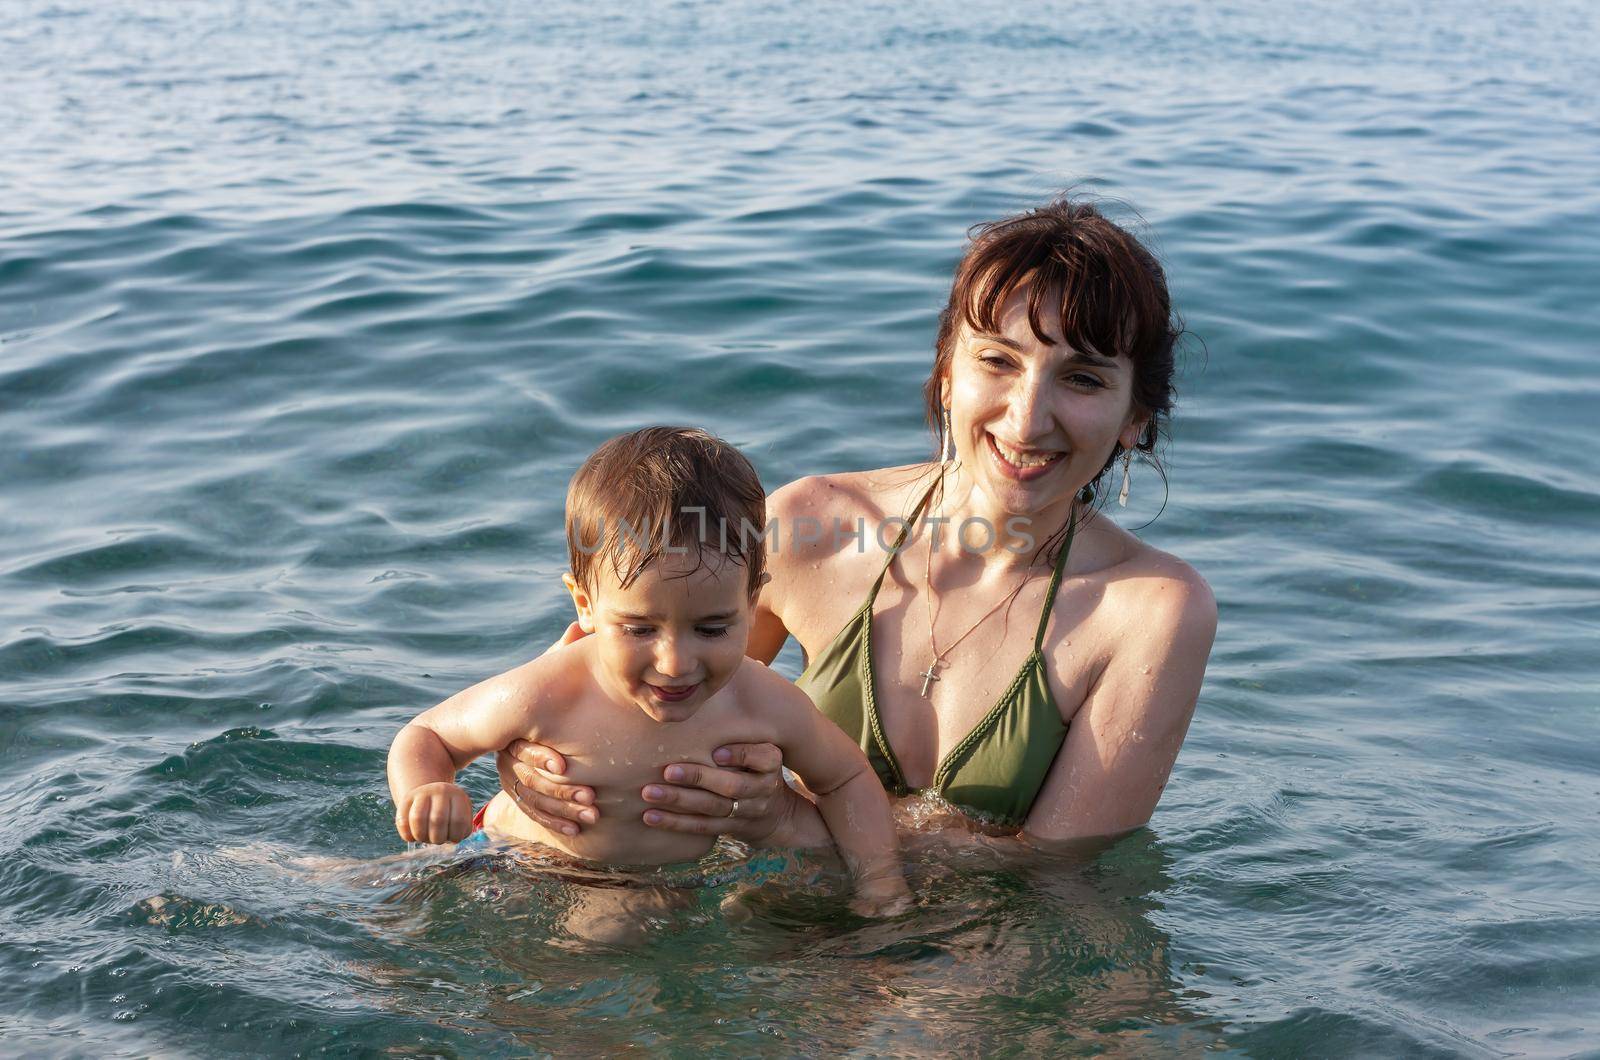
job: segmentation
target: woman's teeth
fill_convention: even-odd
[[[997,452],[1009,463],[1020,468],[1031,468],[1045,466],[1057,460],[1062,454],[1058,452],[1054,453],[1028,452],[1013,449],[991,438]]]

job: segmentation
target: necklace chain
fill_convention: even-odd
[[[931,684],[942,679],[937,674],[937,667],[948,666],[943,657],[955,649],[968,636],[1020,593],[1032,572],[1026,567],[1017,584],[941,652],[938,648],[935,637],[935,626],[937,617],[935,611],[935,593],[932,580],[931,563],[934,547],[934,533],[930,531],[925,574],[927,587],[927,611],[930,648],[933,657],[927,669],[919,675],[924,678],[920,694],[925,698],[929,698]]]

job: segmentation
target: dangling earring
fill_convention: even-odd
[[[943,422],[941,432],[941,447],[942,463],[951,464],[956,461],[957,453],[950,422],[950,415],[947,408],[943,415]]]
[[[1130,483],[1131,463],[1133,450],[1125,450],[1123,464],[1123,475],[1118,498],[1118,503],[1120,507],[1126,508],[1130,489]]]

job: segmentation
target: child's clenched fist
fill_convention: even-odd
[[[395,826],[404,841],[440,844],[457,842],[467,837],[472,829],[473,808],[469,794],[458,785],[450,782],[436,782],[421,785],[402,797],[397,806]]]

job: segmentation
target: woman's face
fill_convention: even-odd
[[[1133,366],[1127,359],[1075,350],[1065,344],[1048,313],[1042,321],[1050,341],[1041,342],[1027,322],[1027,287],[1020,287],[1007,299],[1000,314],[998,334],[976,332],[963,323],[957,331],[949,372],[945,381],[945,401],[962,468],[979,490],[1010,514],[1032,514],[1070,498],[1101,470],[1116,444],[1132,449],[1147,421],[1133,409]]]

